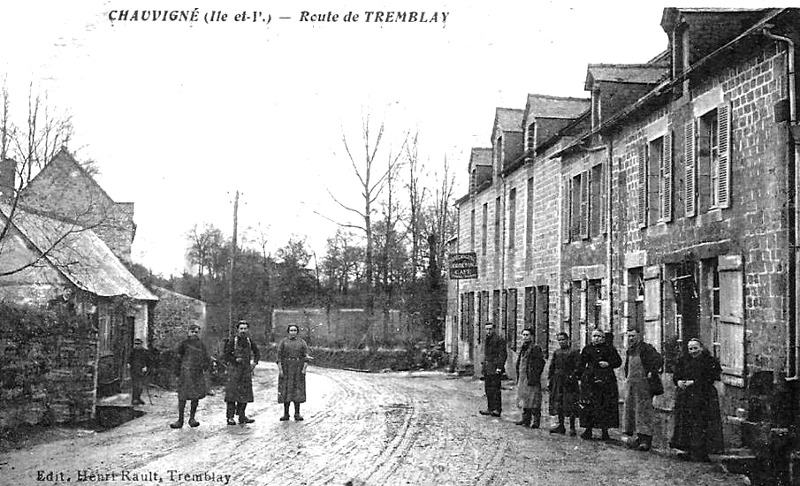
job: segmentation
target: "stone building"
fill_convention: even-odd
[[[641,65],[589,64],[585,87],[592,99],[572,113],[562,125],[531,147],[527,120],[518,128],[527,134],[524,158],[494,169],[494,178],[484,187],[473,184],[475,169],[470,160],[470,192],[459,200],[459,252],[474,250],[489,263],[475,281],[459,283],[461,329],[483,321],[480,295],[485,292],[495,316],[506,315],[506,336],[513,339],[513,321],[525,326],[538,307],[537,299],[514,299],[515,293],[549,284],[549,319],[547,328],[536,326],[537,342],[552,341],[556,332],[567,331],[577,344],[585,344],[587,331],[596,326],[614,333],[617,347],[625,349],[624,330],[635,327],[668,358],[665,374],[666,393],[655,401],[662,419],[661,446],[670,433],[674,389],[671,385],[672,365],[690,337],[700,337],[724,369],[719,390],[727,448],[747,447],[764,463],[788,474],[789,450],[800,445],[795,429],[800,423],[799,363],[797,254],[799,219],[796,207],[800,136],[795,45],[800,39],[800,10],[792,8],[758,9],[665,8],[661,22],[668,48]],[[481,236],[489,229],[502,236],[481,255]],[[521,211],[520,198],[532,174],[533,202]],[[543,251],[544,259],[528,258],[528,233],[532,234],[531,252]],[[496,128],[492,138],[496,154],[503,151]],[[545,243],[556,227],[559,243]],[[549,179],[536,170],[554,166]]]

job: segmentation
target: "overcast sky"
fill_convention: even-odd
[[[464,192],[469,148],[489,145],[495,107],[524,108],[527,93],[585,97],[584,84],[588,63],[645,63],[667,47],[667,38],[659,24],[664,6],[648,2],[393,1],[232,1],[182,0],[151,2],[109,0],[72,2],[39,0],[0,6],[0,74],[6,74],[15,119],[24,119],[28,84],[48,96],[49,104],[72,115],[76,136],[69,146],[80,160],[91,158],[99,162],[98,181],[115,201],[135,203],[136,236],[133,259],[164,275],[179,274],[184,267],[185,234],[194,224],[211,223],[231,235],[233,192],[241,191],[239,228],[260,224],[268,229],[273,250],[293,236],[305,236],[321,258],[325,240],[337,227],[315,214],[314,210],[341,222],[350,216],[331,201],[328,190],[355,206],[358,202],[357,186],[342,146],[342,132],[357,145],[362,113],[386,122],[387,140],[409,129],[419,131],[421,155],[435,169],[447,155],[457,171],[457,196]],[[200,16],[215,9],[229,14],[226,22],[109,21],[110,10],[163,9],[198,9]],[[428,17],[439,11],[438,23],[366,23],[365,11],[424,11]],[[300,22],[301,11],[340,14],[338,22]],[[243,11],[261,11],[271,22],[235,22],[233,16]],[[342,22],[342,17],[350,11],[360,14],[359,22]]]

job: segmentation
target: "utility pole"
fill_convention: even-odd
[[[238,209],[239,191],[237,190],[235,194],[233,217],[233,223],[232,244],[230,260],[229,285],[228,291],[229,305],[229,338],[232,338],[234,331],[234,304],[233,300],[234,294],[234,274],[236,257],[237,237],[238,213]]]

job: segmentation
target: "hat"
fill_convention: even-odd
[[[133,342],[135,343],[133,344],[143,344],[143,340],[140,338],[135,338]]]

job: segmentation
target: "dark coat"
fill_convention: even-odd
[[[303,339],[296,337],[294,339],[288,338],[284,338],[279,344],[277,348],[277,363],[281,366],[282,372],[278,381],[278,403],[284,403],[294,402],[297,403],[302,403],[306,401],[306,383],[305,374],[303,368],[308,359],[308,347],[306,343]]]
[[[626,357],[624,367],[624,376],[627,377],[629,368],[629,357],[635,353],[639,353],[645,373],[659,373],[662,371],[664,362],[663,356],[651,345],[643,341],[640,341],[637,346],[628,348],[626,351]]]
[[[148,349],[134,347],[131,351],[129,359],[131,377],[142,378],[146,373],[142,369],[151,367],[150,360],[150,353]]]
[[[258,347],[250,337],[244,337],[235,336],[225,341],[224,346],[223,357],[227,364],[227,379],[225,389],[225,402],[249,403],[254,401],[252,383],[251,361],[256,365],[260,358]],[[242,359],[237,361],[238,357]]]
[[[520,361],[525,358],[527,362],[527,384],[530,386],[541,386],[541,377],[545,364],[545,360],[541,348],[530,341],[529,343],[523,343],[519,352],[516,363],[516,374],[519,378],[520,366]]]
[[[484,376],[491,375],[502,375],[505,369],[505,365],[507,358],[506,341],[495,333],[490,336],[486,337],[484,345],[484,351],[483,372]],[[500,373],[496,372],[500,369]]]
[[[175,371],[178,378],[178,396],[179,400],[189,400],[200,399],[206,396],[206,387],[204,371],[209,369],[210,363],[210,359],[204,344],[198,337],[189,337],[181,342],[176,349],[176,356]]]
[[[576,415],[578,411],[579,387],[579,380],[578,365],[580,358],[580,352],[576,349],[559,349],[553,351],[548,374],[549,410],[551,415]]]
[[[606,343],[598,345],[589,344],[581,351],[578,366],[578,371],[580,375],[580,401],[579,399],[581,425],[585,427],[594,427],[606,429],[619,427],[619,394],[616,377],[614,370],[622,365],[622,361],[616,349],[612,345]],[[598,364],[603,360],[609,363],[608,367],[603,368]]]
[[[720,380],[721,368],[717,359],[704,350],[696,359],[684,353],[678,360],[673,378],[675,385],[680,380],[694,380],[694,384],[685,389],[676,388],[675,407],[675,423],[673,436],[670,442],[671,447],[690,452],[695,455],[702,457],[709,453],[723,452],[723,442],[721,418],[717,392],[713,382]]]

